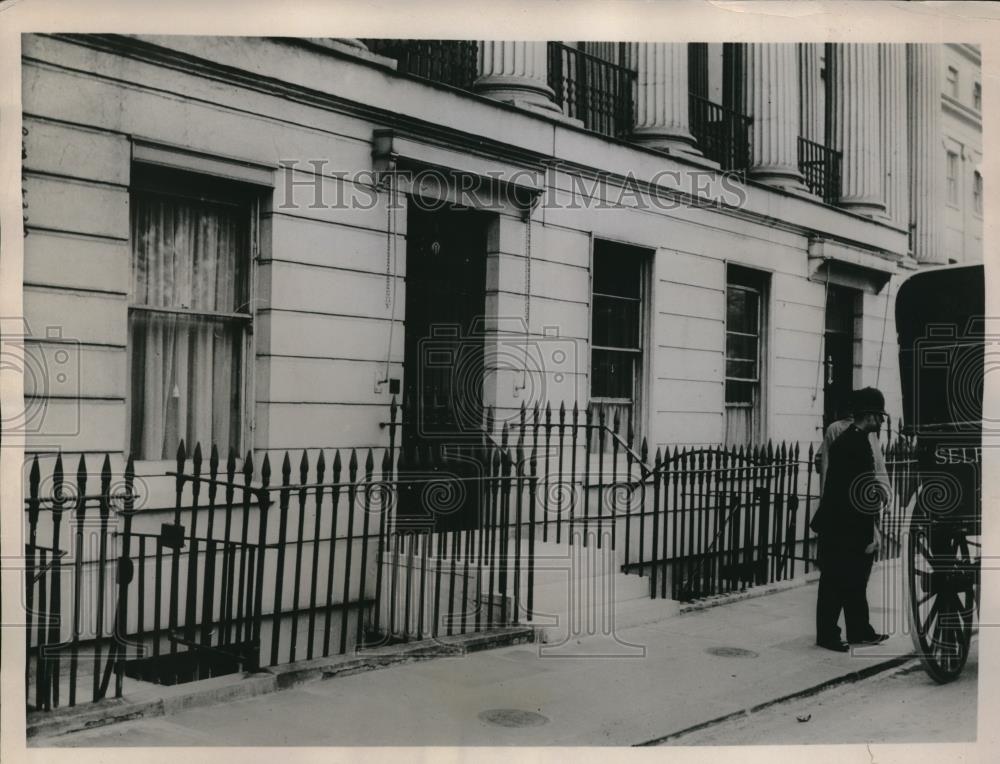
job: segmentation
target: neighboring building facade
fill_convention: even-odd
[[[25,304],[29,348],[48,369],[78,364],[79,373],[44,385],[26,379],[26,398],[46,408],[28,452],[133,454],[149,474],[162,470],[181,439],[257,453],[320,447],[385,445],[387,408],[394,395],[415,402],[427,421],[449,433],[493,405],[502,417],[524,403],[594,405],[655,446],[774,440],[816,442],[852,387],[876,384],[886,391],[890,413],[901,412],[892,304],[899,281],[915,267],[952,258],[952,226],[930,200],[943,177],[940,81],[947,60],[973,64],[969,46],[900,45],[427,43],[279,39],[38,35],[23,41],[26,211]],[[972,78],[965,74],[960,108],[945,96],[944,111],[972,130]],[[969,205],[978,143],[955,130],[966,156],[960,185]],[[438,329],[458,326],[462,341]]]
[[[982,262],[983,196],[982,151],[982,79],[979,46],[960,44],[948,44],[943,48],[944,84],[941,100],[946,174],[944,197],[945,211],[945,228],[944,251],[949,262],[964,263]]]

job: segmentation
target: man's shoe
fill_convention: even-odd
[[[875,645],[880,644],[889,639],[889,634],[884,634],[876,633],[866,639],[860,640],[852,640],[850,644],[863,645]]]
[[[830,650],[838,652],[848,652],[850,649],[850,644],[842,640],[839,639],[835,640],[824,640],[816,642],[817,646]]]

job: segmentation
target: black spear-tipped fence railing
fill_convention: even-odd
[[[608,422],[602,408],[536,406],[507,412],[487,411],[482,432],[456,443],[404,445],[402,409],[393,402],[387,424],[389,445],[376,449],[317,449],[281,454],[275,470],[270,453],[221,460],[214,446],[206,461],[198,444],[190,455],[181,443],[173,476],[173,507],[141,506],[132,461],[117,477],[107,456],[96,479],[81,456],[75,476],[66,474],[61,455],[43,478],[39,456],[31,461],[27,483],[25,556],[27,657],[25,674],[29,709],[43,710],[121,695],[136,681],[173,683],[360,650],[389,643],[480,631],[534,620],[535,567],[541,544],[587,544],[586,526],[606,526],[617,570],[648,577],[650,597],[686,600],[809,573],[815,540],[808,527],[819,496],[813,446],[803,458],[798,444],[657,448],[651,459],[646,441],[637,442],[631,423]],[[904,510],[918,483],[911,440],[890,435],[884,454],[893,497],[882,519],[882,558],[899,556]]]
[[[55,458],[50,484],[43,485],[38,456],[34,457],[28,475],[25,557],[25,617],[27,656],[25,671],[27,702],[32,708],[49,710],[63,704],[72,706],[85,698],[94,702],[107,696],[114,675],[114,696],[121,697],[123,680],[120,641],[116,638],[127,612],[121,585],[124,570],[114,573],[111,567],[121,559],[114,551],[114,536],[120,515],[126,529],[130,526],[134,503],[134,468],[129,460],[122,480],[113,482],[110,458],[106,456],[96,481],[89,473],[85,456],[80,457],[75,479],[65,473],[61,454]]]

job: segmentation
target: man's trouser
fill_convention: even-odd
[[[847,642],[860,642],[871,638],[876,634],[869,621],[869,608],[867,600],[867,586],[875,555],[847,548],[841,543],[823,539],[822,534],[819,541],[818,562],[821,573],[819,582],[816,615],[816,636],[818,642],[840,640],[840,632],[838,622],[841,610],[844,611]]]

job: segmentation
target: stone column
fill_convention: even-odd
[[[825,145],[825,91],[822,73],[822,56],[825,45],[813,43],[802,43],[798,45],[799,69],[800,113],[799,133],[802,137],[821,145]]]
[[[910,144],[910,224],[912,228],[911,243],[914,257],[918,262],[939,264],[946,262],[943,246],[942,229],[944,205],[944,156],[941,125],[942,59],[941,45],[933,44],[907,44],[908,117]]]
[[[695,155],[701,154],[690,131],[689,113],[688,53],[686,43],[630,43],[628,47],[628,65],[637,71],[637,118],[633,136],[635,142],[658,149]]]
[[[547,83],[547,42],[509,41],[479,41],[479,75],[473,86],[476,91],[486,96],[525,108],[551,113],[562,113],[555,101],[555,94]]]
[[[897,227],[906,229],[909,224],[909,150],[907,130],[907,96],[906,49],[905,44],[879,44],[880,83],[880,100],[882,111],[881,148],[884,182],[884,196],[886,207],[886,218]]]
[[[799,77],[796,45],[787,43],[751,43],[743,46],[743,103],[745,113],[754,120],[751,128],[752,154],[748,175],[766,184],[782,188],[800,190],[805,190],[798,164],[799,108]]]
[[[876,44],[837,44],[828,45],[827,82],[831,92],[830,105],[833,148],[842,152],[842,174],[840,206],[851,211],[871,216],[884,214],[883,176],[881,167],[878,48]]]

